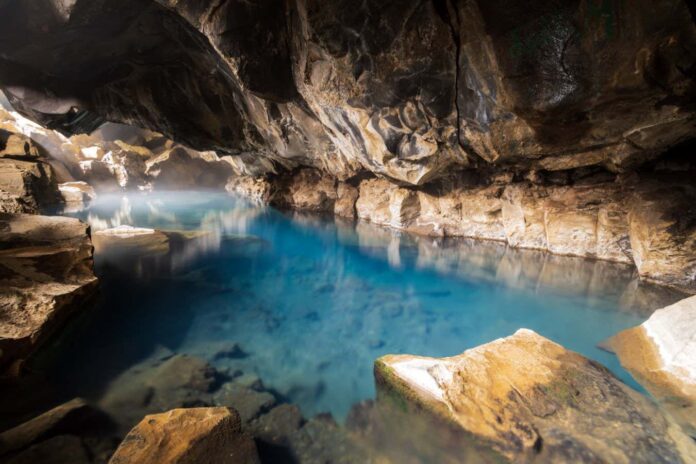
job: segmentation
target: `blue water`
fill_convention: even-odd
[[[604,364],[621,379],[638,388],[613,355],[596,347],[606,338],[647,318],[650,308],[636,308],[633,303],[637,280],[631,268],[573,258],[554,257],[543,253],[513,250],[499,243],[460,240],[450,242],[403,234],[363,223],[356,225],[335,220],[282,212],[222,194],[194,192],[102,196],[85,211],[72,214],[90,222],[94,230],[124,224],[170,230],[204,230],[207,234],[179,244],[168,254],[155,256],[100,250],[94,259],[101,282],[100,301],[61,344],[57,371],[84,396],[96,396],[108,389],[109,381],[160,347],[203,357],[217,367],[256,373],[268,386],[299,405],[306,415],[327,411],[341,420],[355,402],[374,396],[372,365],[375,358],[391,352],[447,357],[526,327]],[[214,359],[221,342],[237,341],[249,356],[239,359]]]

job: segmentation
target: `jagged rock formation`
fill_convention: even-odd
[[[687,5],[680,0],[624,5],[618,2],[595,3],[585,0],[561,4],[542,1],[507,3],[456,0],[380,2],[294,0],[281,5],[270,2],[187,2],[171,0],[50,1],[31,5],[15,0],[2,4],[0,81],[13,105],[30,118],[66,133],[92,130],[104,119],[151,128],[194,148],[241,155],[253,172],[303,165],[326,169],[342,179],[367,170],[416,186],[441,176],[454,166],[479,166],[489,163],[557,170],[597,165],[619,172],[694,135],[694,98],[693,67],[696,56],[696,29]]]
[[[691,439],[672,423],[648,400],[619,381],[605,368],[526,329],[521,329],[511,336],[474,348],[454,357],[438,359],[407,355],[386,355],[375,362],[375,374],[378,387],[378,401],[393,401],[403,407],[422,408],[462,431],[470,438],[487,443],[494,449],[515,462],[691,462],[696,456],[696,446]]]
[[[0,254],[0,369],[5,369],[12,363],[24,358],[39,347],[96,289],[97,280],[92,271],[92,248],[87,225],[76,219],[60,217],[1,213],[0,218],[0,240],[2,247]]]

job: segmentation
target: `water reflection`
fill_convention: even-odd
[[[122,197],[103,196],[78,215],[91,223],[95,231],[122,225],[153,228],[152,241],[166,239],[166,249],[140,243],[133,254],[108,241],[97,247],[96,264],[102,283],[103,301],[74,339],[59,356],[55,370],[83,396],[99,397],[107,393],[111,380],[164,346],[171,351],[199,356],[225,371],[253,373],[282,396],[301,406],[306,415],[328,411],[341,420],[358,401],[373,397],[372,362],[382,354],[398,352],[435,356],[452,355],[526,327],[603,363],[628,382],[632,382],[613,356],[597,348],[597,344],[612,334],[641,322],[649,311],[680,297],[675,292],[640,283],[631,267],[597,261],[559,257],[540,252],[511,249],[502,243],[420,237],[370,225],[295,213],[285,213],[221,194],[181,192],[168,194],[145,193]],[[250,356],[240,359],[218,358],[215,348],[225,341],[239,343]],[[128,334],[128,345],[124,348],[122,334]]]

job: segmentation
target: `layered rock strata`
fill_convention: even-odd
[[[696,189],[691,181],[692,171],[663,173],[652,171],[617,177],[604,172],[594,172],[574,180],[563,177],[555,182],[548,178],[515,181],[511,172],[508,176],[492,175],[486,178],[475,172],[462,172],[450,179],[418,188],[403,187],[380,177],[344,182],[316,170],[303,169],[284,176],[263,179],[233,178],[227,186],[230,191],[270,202],[278,207],[317,212],[329,212],[340,216],[365,220],[376,224],[426,235],[445,237],[465,237],[504,241],[512,247],[542,250],[556,254],[600,259],[634,265],[642,278],[673,286],[691,292],[696,292],[696,229],[693,225],[694,211],[689,205],[696,203]]]
[[[57,217],[2,213],[0,217],[0,298],[0,368],[6,368],[14,362],[25,357],[35,350],[79,308],[95,290],[97,282],[92,269],[92,246],[89,235],[89,226],[76,219]]]
[[[375,374],[378,387],[378,401],[391,401],[413,409],[424,409],[474,440],[485,443],[514,462],[691,462],[696,456],[696,445],[677,425],[671,422],[648,400],[619,381],[605,368],[528,330],[521,329],[513,335],[466,351],[456,357],[439,359],[407,355],[386,355],[375,362]]]

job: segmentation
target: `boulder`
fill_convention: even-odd
[[[2,246],[0,253],[0,367],[6,367],[16,360],[25,358],[39,347],[78,309],[82,309],[96,288],[97,280],[92,271],[92,245],[89,235],[89,226],[76,219],[33,215],[0,214],[0,242]]]
[[[204,463],[255,464],[260,463],[254,442],[250,437],[242,433],[240,420],[235,411],[227,408],[192,408],[190,409],[176,409],[160,414],[148,415],[129,432],[110,460],[109,464],[189,464]]]
[[[135,227],[127,225],[122,225],[116,227],[94,231],[93,240],[96,253],[107,256],[154,255],[162,255],[168,253],[169,249],[169,240],[166,234],[156,229]]]
[[[690,462],[696,458],[696,444],[657,409],[654,404],[616,379],[606,368],[526,329],[521,329],[513,335],[466,351],[458,356],[440,359],[406,355],[386,355],[375,362],[375,372],[379,401],[392,401],[410,408],[422,408],[473,439],[486,444],[515,462]]]
[[[609,339],[606,344],[617,354],[623,366],[684,425],[692,436],[696,437],[696,295],[656,311],[649,319],[639,326],[621,332]]]

